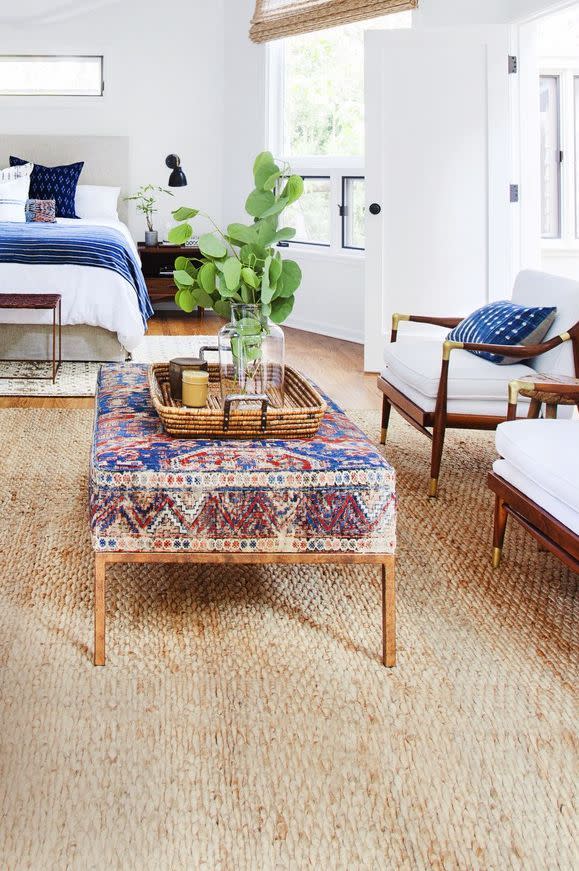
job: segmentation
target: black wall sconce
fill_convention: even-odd
[[[182,169],[179,156],[175,154],[169,154],[166,158],[165,162],[167,167],[171,169],[172,171],[169,178],[168,185],[171,187],[181,187],[187,185],[187,179]]]

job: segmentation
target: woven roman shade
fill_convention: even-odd
[[[419,0],[256,0],[256,9],[251,23],[250,36],[253,42],[260,43],[288,36],[317,30],[417,8]]]

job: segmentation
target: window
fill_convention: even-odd
[[[304,176],[304,192],[301,198],[284,211],[284,222],[296,228],[296,234],[295,241],[304,244],[329,246],[331,237],[331,180],[329,176]]]
[[[541,177],[541,212],[543,247],[545,251],[561,249],[579,251],[579,8],[572,7],[541,19],[537,32],[537,47],[540,61]]]
[[[350,176],[342,178],[342,202],[341,206],[342,228],[342,246],[347,249],[353,249],[364,250],[365,246],[365,178],[360,176],[354,177]]]
[[[365,240],[364,127],[364,31],[372,27],[393,28],[411,27],[412,13],[404,12],[370,22],[366,21],[279,40],[268,45],[269,69],[269,131],[270,149],[291,166],[292,172],[301,174],[305,182],[305,192],[301,201],[284,214],[284,222],[296,225],[297,235],[290,245],[308,244],[322,246],[331,252],[364,250]]]
[[[103,58],[99,56],[6,56],[0,56],[0,96],[102,96],[104,88],[103,81]]]
[[[579,75],[574,77],[574,141],[575,175],[575,237],[579,240]]]
[[[561,232],[561,170],[560,125],[560,102],[559,75],[540,76],[541,159],[541,182],[542,200],[541,217],[543,238],[560,238]]]

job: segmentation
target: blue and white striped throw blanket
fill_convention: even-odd
[[[135,290],[143,322],[146,328],[147,321],[154,313],[139,263],[123,234],[112,228],[97,226],[78,225],[78,226],[36,223],[0,223],[0,263],[37,264],[63,265],[68,264],[103,268],[115,271],[129,282]]]

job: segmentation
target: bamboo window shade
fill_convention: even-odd
[[[297,34],[304,33],[417,8],[419,0],[256,0],[255,12],[251,23],[250,38],[257,44]]]

